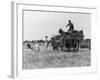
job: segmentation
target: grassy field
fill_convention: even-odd
[[[44,68],[52,68],[67,67],[78,67],[87,66],[91,66],[91,51],[88,49],[82,49],[77,52],[65,52],[57,51],[53,51],[51,47],[49,47],[46,51],[45,49],[42,45],[40,48],[40,51],[38,52],[34,50],[28,49],[24,49],[23,52],[23,69],[37,69],[41,68],[39,69]]]

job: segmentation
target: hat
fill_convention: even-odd
[[[70,22],[71,22],[71,20],[67,20]]]

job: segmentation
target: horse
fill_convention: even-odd
[[[62,37],[59,35],[55,35],[57,36],[52,37],[50,43],[51,41],[51,44],[53,48],[53,50],[56,50],[61,49],[63,52],[63,45],[60,38]]]
[[[64,47],[65,46],[67,49],[69,51],[73,50],[74,51],[78,51],[79,47],[79,42],[81,39],[82,41],[84,37],[82,29],[81,31],[74,30],[71,32],[65,32],[61,29],[59,29],[59,34],[61,34],[63,41],[62,39],[63,43],[62,41]]]

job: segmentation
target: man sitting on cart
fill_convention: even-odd
[[[70,19],[69,22],[66,26],[67,28],[69,25],[69,29],[68,32],[72,32],[74,30],[74,26],[72,22],[71,21]]]

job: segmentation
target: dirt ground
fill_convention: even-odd
[[[49,47],[46,51],[45,49],[42,45],[40,48],[40,51],[33,50],[29,49],[23,49],[23,69],[34,69],[49,68],[53,68],[68,67],[78,67],[87,66],[91,66],[91,51],[88,49],[81,49],[77,52],[67,52],[57,51],[53,51],[51,47]]]

